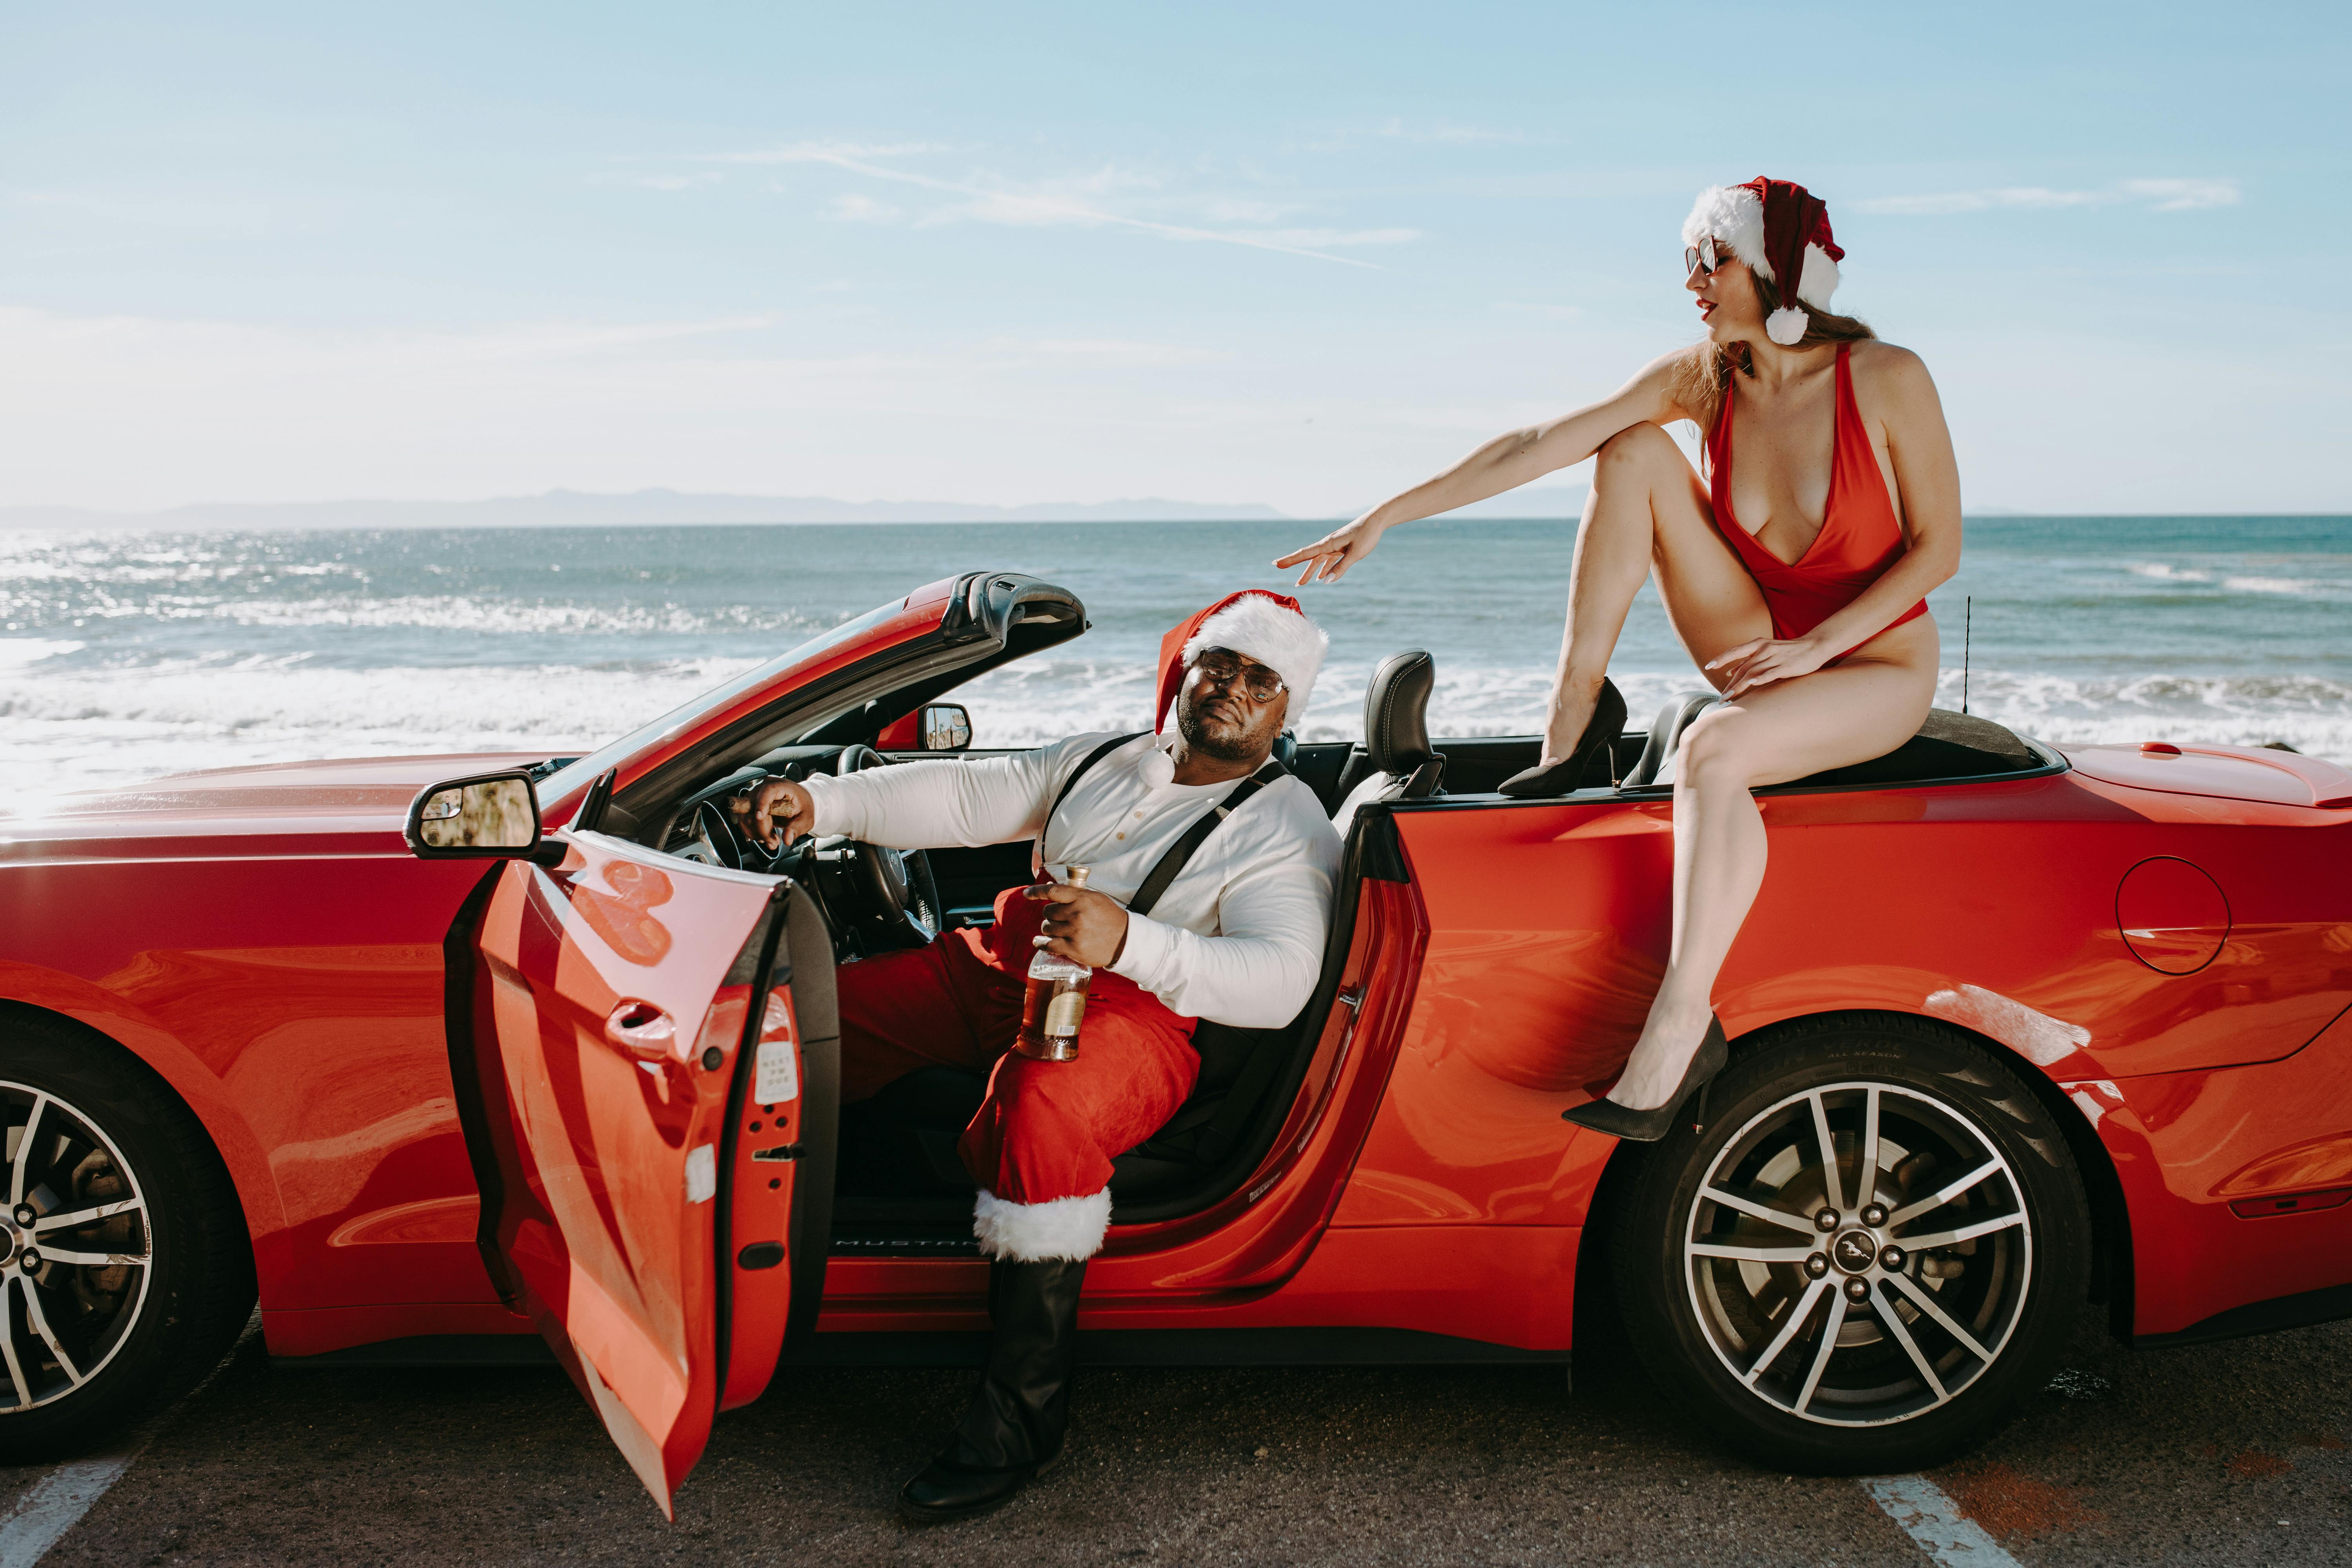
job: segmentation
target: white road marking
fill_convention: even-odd
[[[128,1468],[137,1456],[135,1448],[110,1455],[61,1465],[34,1483],[18,1500],[5,1521],[0,1521],[0,1568],[32,1568]]]
[[[1967,1517],[1951,1497],[1922,1476],[1909,1475],[1865,1479],[1861,1484],[1867,1494],[1901,1527],[1939,1568],[2021,1568],[2016,1560],[1995,1542],[1978,1523]]]
[[[258,1331],[259,1313],[257,1310],[241,1336],[212,1371],[165,1410],[141,1425],[111,1453],[58,1465],[27,1488],[0,1522],[0,1568],[32,1568],[131,1466],[157,1435],[202,1395]]]

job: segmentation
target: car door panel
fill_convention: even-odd
[[[507,1110],[500,1162],[523,1190],[505,1193],[491,1233],[521,1304],[572,1373],[635,1470],[663,1509],[705,1446],[728,1368],[722,1329],[733,1273],[719,1267],[720,1246],[744,1227],[783,1236],[795,1198],[829,1197],[829,1136],[822,1195],[790,1179],[743,1192],[730,1158],[767,1148],[779,1111],[797,1124],[810,1097],[751,1103],[746,1089],[761,1053],[832,1045],[829,1016],[816,1042],[796,1026],[788,994],[767,999],[789,972],[791,883],[668,858],[616,838],[572,834],[560,868],[510,865],[485,915],[479,948],[491,989],[488,1020],[494,1060],[483,1064]],[[754,1295],[733,1326],[782,1340],[794,1271],[778,1267],[782,1290]],[[762,1125],[748,1141],[734,1135],[730,1110]],[[828,1074],[793,1059],[794,1087]],[[830,952],[820,944],[812,961],[829,979]],[[812,1112],[831,1122],[830,1101]]]

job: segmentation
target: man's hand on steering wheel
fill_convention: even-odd
[[[1121,953],[1128,931],[1129,912],[1118,901],[1100,892],[1066,884],[1036,885],[1024,889],[1024,898],[1050,902],[1041,920],[1041,933],[1034,943],[1051,954],[1095,968],[1108,968]]]
[[[728,798],[728,809],[734,815],[739,831],[772,853],[814,829],[815,807],[814,797],[803,785],[782,777],[771,776],[752,782]]]

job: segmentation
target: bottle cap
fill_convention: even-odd
[[[1066,868],[1068,884],[1076,887],[1085,887],[1091,870],[1087,866],[1075,865]]]

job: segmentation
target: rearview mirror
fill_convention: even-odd
[[[940,703],[929,705],[921,710],[920,729],[920,749],[926,752],[957,752],[969,748],[972,740],[972,727],[968,710],[961,704]]]
[[[541,843],[541,821],[530,775],[517,771],[456,779],[427,787],[410,805],[403,835],[413,853],[422,858],[525,858]]]

